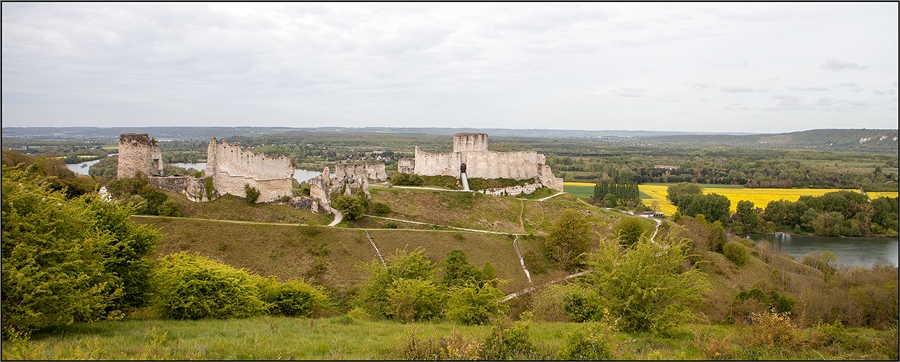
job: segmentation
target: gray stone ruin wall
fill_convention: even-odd
[[[347,164],[339,163],[335,165],[335,178],[338,180],[342,180],[352,178],[359,179],[366,178],[372,181],[379,182],[387,181],[386,169],[384,163],[375,163]]]
[[[331,212],[330,185],[330,175],[329,168],[325,167],[322,174],[313,178],[308,181],[310,188],[310,197],[312,200],[310,207],[311,212],[318,212],[321,208],[327,212]]]
[[[161,189],[179,193],[181,193],[190,200],[196,202],[202,202],[211,201],[207,196],[203,179],[187,176],[172,176],[168,177],[150,177],[149,182],[157,187]]]
[[[147,176],[159,176],[162,174],[163,164],[159,145],[146,134],[125,133],[120,135],[118,147],[118,157],[117,178],[121,179],[134,177],[136,172],[140,171]]]
[[[444,175],[456,177],[460,177],[461,165],[466,163],[466,173],[469,178],[483,178],[487,179],[506,178],[519,180],[534,179],[544,186],[559,191],[563,191],[563,179],[554,176],[550,167],[546,165],[545,156],[534,151],[502,152],[487,151],[487,135],[481,134],[462,133],[454,135],[454,150],[461,149],[467,149],[467,151],[457,151],[445,153],[434,153],[424,152],[415,147],[415,158],[413,169],[415,174],[426,176],[433,176]]]
[[[398,171],[401,173],[415,173],[415,158],[400,158],[398,161]]]
[[[218,141],[213,136],[208,146],[207,163],[205,171],[207,176],[212,177],[215,189],[221,194],[230,194],[241,197],[247,197],[244,189],[245,183],[261,192],[257,202],[271,202],[283,196],[292,196],[292,180],[294,169],[290,158],[284,156],[276,157],[268,157],[264,155],[257,155],[249,150],[243,150],[238,146],[228,144],[226,140]]]
[[[487,149],[488,135],[484,133],[458,133],[453,135],[453,152],[469,152],[486,151]]]
[[[335,178],[330,190],[332,192],[339,191],[348,196],[360,192],[364,193],[367,199],[371,199],[371,195],[369,191],[369,186],[370,182],[382,182],[387,180],[387,177],[384,163],[366,163],[362,164],[335,164]]]

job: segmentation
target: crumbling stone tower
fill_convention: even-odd
[[[124,133],[120,135],[118,147],[118,157],[117,178],[121,179],[134,177],[138,170],[147,176],[161,176],[163,167],[160,147],[156,141],[151,139],[147,134]]]
[[[453,152],[482,151],[487,151],[488,135],[484,133],[458,133],[453,135]]]
[[[250,150],[245,150],[237,145],[232,145],[224,140],[219,141],[212,137],[208,146],[205,174],[212,179],[215,190],[220,194],[229,194],[241,197],[246,197],[245,184],[255,188],[260,192],[258,202],[271,202],[283,196],[292,196],[292,181],[294,169],[290,158],[284,156],[272,157],[267,157],[263,154],[256,154]]]

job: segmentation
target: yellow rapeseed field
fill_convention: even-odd
[[[742,200],[747,200],[754,203],[754,207],[765,208],[769,202],[783,199],[788,201],[795,202],[803,195],[820,196],[829,192],[839,191],[836,189],[814,189],[810,188],[796,189],[768,188],[732,188],[722,187],[720,188],[704,188],[703,193],[714,193],[725,196],[731,201],[730,209],[732,213],[736,211],[737,203]],[[662,212],[669,216],[677,212],[677,207],[666,198],[668,185],[650,185],[640,184],[638,190],[651,198],[643,198],[643,204],[649,207],[656,201],[658,207],[656,211]],[[869,197],[873,199],[883,196],[892,197],[898,197],[898,192],[868,192]],[[594,183],[576,182],[565,182],[565,186],[594,186]],[[861,192],[857,189],[845,189],[854,192]]]
[[[564,182],[564,185],[567,186],[588,186],[593,187],[597,184],[593,183],[585,182]]]
[[[661,212],[668,216],[672,215],[677,211],[677,207],[674,205],[666,198],[667,194],[667,186],[661,185],[645,185],[641,184],[639,187],[639,191],[651,197],[650,199],[644,198],[642,201],[645,206],[651,207],[655,201],[657,205],[657,209],[656,211]]]
[[[898,192],[867,192],[868,197],[873,200],[880,197],[884,197],[897,198],[898,196]]]

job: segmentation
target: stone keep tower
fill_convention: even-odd
[[[148,134],[125,133],[120,135],[118,147],[118,157],[117,178],[121,179],[126,178],[132,178],[137,171],[141,171],[145,176],[161,176],[163,167],[160,147],[155,140],[151,140]]]
[[[487,149],[488,135],[484,133],[458,133],[453,135],[453,152],[482,151],[486,151]]]

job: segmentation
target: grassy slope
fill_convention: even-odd
[[[460,249],[466,252],[471,263],[481,266],[488,261],[494,266],[498,277],[510,281],[500,289],[508,293],[530,287],[513,246],[514,236],[469,232],[396,222],[401,229],[385,229],[380,227],[387,221],[367,217],[349,224],[350,228],[315,227],[318,233],[303,233],[296,222],[323,224],[331,221],[331,215],[314,214],[282,205],[248,204],[240,198],[226,196],[209,203],[194,203],[173,194],[185,213],[183,218],[133,217],[136,222],[151,225],[161,231],[163,239],[157,250],[159,256],[185,251],[195,252],[265,276],[274,275],[284,279],[303,277],[345,291],[366,278],[359,265],[377,260],[376,252],[367,239],[366,231],[385,257],[400,249],[411,251],[421,247],[434,263],[441,262],[449,250]],[[457,227],[523,234],[518,243],[521,253],[542,256],[543,235],[547,233],[558,215],[566,208],[580,210],[587,216],[595,232],[590,246],[597,248],[600,235],[611,237],[613,225],[624,215],[586,205],[570,194],[561,195],[542,202],[479,194],[372,187],[373,202],[386,202],[393,211],[388,217]],[[535,285],[566,275],[549,261],[539,260],[547,269],[546,273],[530,275]],[[328,253],[320,256],[327,266],[325,273],[316,273],[314,269],[316,254],[321,254],[324,246]],[[227,222],[209,219],[286,223],[280,225]],[[648,231],[654,223],[645,220]]]
[[[315,254],[323,244],[329,251],[322,257],[328,269],[314,281],[341,289],[348,289],[364,280],[365,274],[356,266],[378,259],[375,251],[367,239],[366,230],[318,227],[319,233],[314,236],[305,235],[297,225],[262,225],[180,218],[163,218],[133,217],[136,222],[149,225],[161,230],[164,238],[157,249],[157,255],[165,255],[182,251],[196,252],[234,266],[244,268],[264,276],[273,275],[283,279],[314,276]],[[374,229],[367,231],[385,258],[398,249],[414,250],[419,247],[436,263],[443,260],[447,252],[457,248],[466,252],[470,262],[480,266],[489,261],[496,269],[496,276],[511,282],[502,288],[505,293],[529,287],[512,244],[512,236],[452,231]],[[522,252],[533,251],[537,253],[541,239],[532,238],[518,243]],[[537,283],[561,276],[563,272],[552,270],[546,274],[533,276],[533,280]]]

